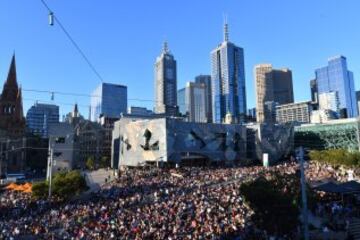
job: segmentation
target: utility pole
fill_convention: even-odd
[[[297,158],[300,164],[301,182],[302,203],[302,218],[303,222],[304,238],[305,240],[309,240],[308,218],[307,200],[306,187],[305,175],[304,164],[304,152],[303,147],[299,147],[298,152],[298,154]]]
[[[54,151],[53,147],[54,145],[51,141],[50,139],[49,154],[49,159],[48,157],[49,161],[48,168],[49,175],[48,173],[49,187],[48,198],[51,199],[52,189],[52,175],[53,159]]]

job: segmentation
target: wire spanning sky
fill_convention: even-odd
[[[198,74],[210,74],[210,53],[223,39],[223,16],[226,12],[229,28],[230,41],[244,48],[248,107],[253,107],[255,103],[253,68],[256,63],[272,63],[275,68],[289,67],[293,72],[295,101],[310,99],[309,80],[313,78],[315,68],[326,65],[329,57],[341,54],[347,57],[349,69],[354,72],[356,89],[360,89],[360,32],[358,28],[360,21],[360,1],[356,0],[216,0],[183,0],[179,1],[157,0],[92,1],[80,0],[76,1],[66,0],[59,1],[47,0],[46,2],[87,56],[105,81],[127,85],[129,98],[134,99],[128,102],[128,106],[144,106],[152,109],[153,103],[148,101],[137,101],[136,99],[153,99],[154,89],[154,61],[161,51],[163,41],[168,40],[170,50],[177,60],[178,74],[178,89],[182,88]],[[5,81],[12,54],[16,52],[18,80],[24,89],[32,89],[91,94],[100,81],[55,22],[54,26],[48,25],[48,12],[39,0],[0,0],[0,82]],[[60,105],[61,115],[71,111],[71,104],[77,102],[83,115],[88,116],[89,96],[54,95],[53,103]],[[37,99],[41,102],[51,102],[51,93],[23,91],[25,112]]]

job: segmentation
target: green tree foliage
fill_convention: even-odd
[[[100,166],[101,168],[105,168],[110,167],[111,164],[110,161],[109,157],[105,156],[103,156],[102,158],[101,156],[100,162]]]
[[[78,170],[67,172],[62,172],[56,173],[52,179],[52,195],[65,200],[77,195],[84,191],[88,189],[85,179]],[[37,184],[36,188],[34,190],[35,184],[33,187],[33,196],[37,198],[45,198],[48,193],[48,182],[42,182]]]
[[[263,177],[261,177],[251,182],[242,184],[240,188],[242,195],[247,203],[254,212],[252,219],[258,228],[265,230],[271,235],[282,236],[286,235],[289,236],[296,231],[296,229],[299,224],[299,218],[298,193],[294,195],[294,192],[299,192],[299,190],[293,190],[290,186],[286,186],[282,180],[277,177],[270,181]]]
[[[86,164],[87,169],[92,170],[96,169],[95,168],[95,161],[93,156],[92,156],[88,157],[88,158],[85,164]]]
[[[360,152],[350,152],[344,149],[331,149],[327,150],[319,151],[313,150],[315,151],[310,151],[309,156],[311,160],[318,161],[318,162],[330,164],[336,166],[340,165],[344,165],[350,167],[360,167]]]
[[[38,182],[33,184],[32,189],[32,196],[35,198],[46,198],[48,194],[48,183],[44,181],[40,182]]]

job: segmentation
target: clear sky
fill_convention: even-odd
[[[256,63],[272,63],[275,68],[289,67],[293,72],[294,92],[296,101],[306,100],[310,98],[309,80],[314,78],[314,69],[326,64],[329,57],[341,54],[347,57],[349,69],[354,72],[356,90],[360,88],[360,27],[360,0],[354,0],[176,0],[91,0],[60,0],[46,0],[49,5],[107,82],[118,83],[128,85],[128,98],[153,99],[154,91],[154,63],[162,48],[162,43],[166,38],[178,64],[178,88],[181,88],[197,74],[210,74],[210,51],[222,41],[223,13],[227,14],[231,41],[244,48],[248,107],[253,107],[255,103],[253,68]],[[48,26],[48,13],[39,0],[0,0],[0,82],[6,79],[12,53],[16,51],[18,79],[23,88],[24,104],[25,112],[36,101],[51,102],[50,94],[25,91],[31,89],[90,94],[100,82],[68,40],[58,25]],[[54,103],[60,105],[62,115],[70,110],[72,103],[77,102],[80,106],[81,114],[88,116],[89,97],[55,95]],[[152,107],[153,103],[131,100],[127,105]]]

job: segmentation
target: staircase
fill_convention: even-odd
[[[360,219],[358,218],[354,218],[350,223],[349,228],[349,232],[348,230],[349,236],[352,236],[354,240],[360,240]]]

